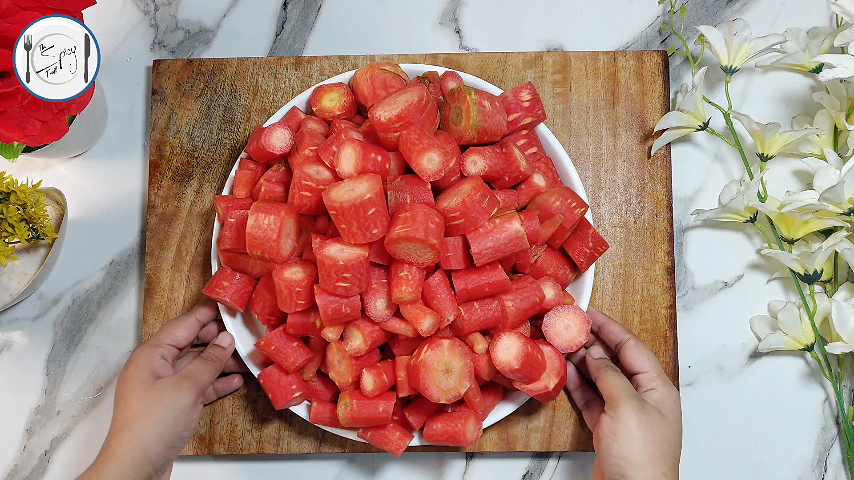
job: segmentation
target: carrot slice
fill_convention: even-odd
[[[585,311],[576,305],[559,305],[546,314],[543,321],[542,331],[547,341],[564,354],[573,353],[581,349],[590,339],[591,320]]]
[[[410,360],[409,371],[409,379],[413,387],[429,400],[435,403],[449,404],[460,400],[474,381],[474,369],[471,357],[471,350],[461,340],[454,338],[429,338],[423,342]]]

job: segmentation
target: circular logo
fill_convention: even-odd
[[[26,27],[15,44],[14,67],[17,77],[28,92],[44,101],[59,102],[73,99],[87,91],[94,81],[100,67],[100,52],[98,44],[90,29],[75,18],[62,15],[51,15],[39,19]]]

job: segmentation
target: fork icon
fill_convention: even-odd
[[[30,73],[31,53],[33,45],[32,42],[32,35],[24,35],[24,48],[27,54],[27,64],[26,79],[26,83],[30,83]]]

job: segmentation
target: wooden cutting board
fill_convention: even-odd
[[[210,276],[210,251],[214,213],[212,197],[220,192],[252,129],[300,92],[323,79],[377,60],[439,65],[470,73],[505,89],[531,79],[538,88],[550,118],[545,122],[567,149],[587,190],[596,225],[612,247],[598,262],[591,304],[623,322],[652,348],[672,380],[677,381],[677,355],[670,154],[668,148],[649,159],[653,126],[669,107],[668,61],[664,52],[550,52],[272,58],[157,60],[153,64],[148,203],[146,238],[143,338],[148,338],[164,320],[180,314],[200,299],[200,291]],[[241,391],[204,409],[198,429],[183,453],[189,455],[338,452],[371,452],[374,448],[329,434],[287,411],[275,412],[254,378]],[[508,418],[487,429],[473,451],[591,451],[591,433],[580,421],[577,411],[565,394],[546,406],[531,400]],[[416,450],[450,450],[424,447]]]

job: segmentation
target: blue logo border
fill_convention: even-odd
[[[41,17],[27,25],[21,33],[15,43],[13,52],[13,69],[15,74],[21,85],[29,94],[46,102],[57,103],[65,102],[76,99],[88,91],[94,83],[99,73],[101,65],[101,53],[98,41],[91,29],[82,22],[75,18],[67,15],[54,14]],[[19,44],[25,31],[35,24],[45,19],[56,17],[64,18],[75,22],[83,27],[88,32],[94,43],[97,52],[98,60],[94,74],[84,90],[78,94],[64,99],[49,99],[36,94],[25,84],[18,72],[17,66],[14,61],[17,55]]]

